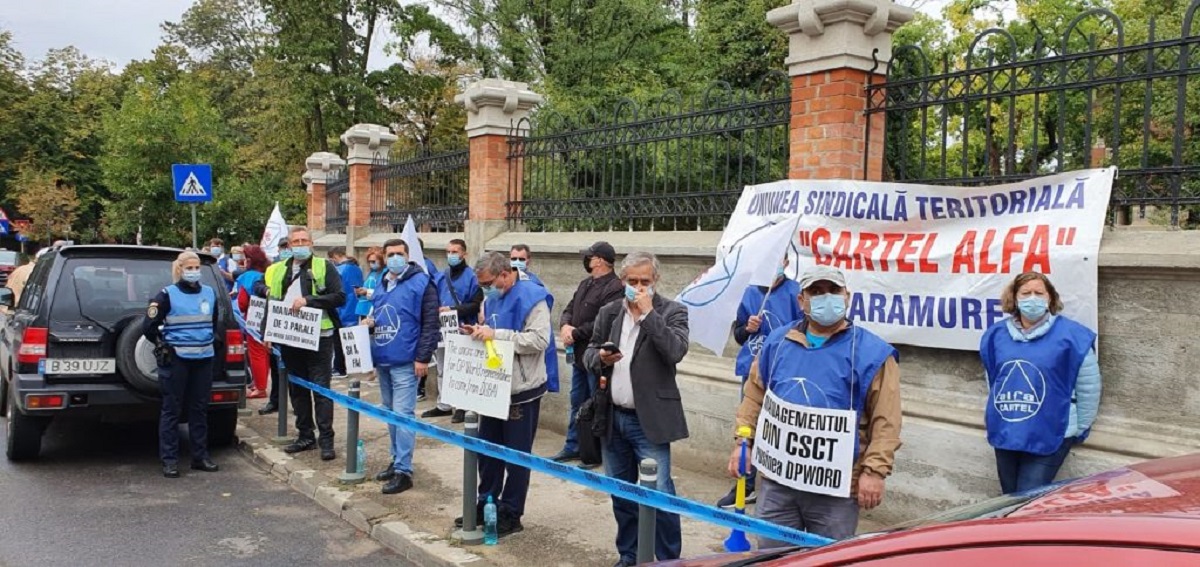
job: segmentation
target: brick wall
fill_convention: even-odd
[[[326,214],[325,183],[312,182],[310,186],[311,190],[308,194],[307,210],[308,228],[315,230],[324,230],[326,225]]]
[[[791,153],[789,167],[789,179],[863,179],[863,155],[867,145],[865,112],[867,103],[866,86],[869,72],[852,69],[838,69],[793,77],[790,128]],[[881,180],[882,167],[884,123],[883,116],[874,116],[871,122],[869,180]],[[876,75],[876,82],[882,81],[884,77]]]
[[[470,138],[469,207],[469,220],[503,220],[507,217],[506,210],[508,195],[509,170],[508,165],[508,144],[505,136],[497,135],[483,135]]]
[[[366,226],[370,223],[371,201],[371,185],[370,172],[372,167],[371,163],[356,163],[350,165],[349,170],[349,216],[348,225],[356,227]]]

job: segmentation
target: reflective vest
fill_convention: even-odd
[[[1080,369],[1096,338],[1095,333],[1078,323],[1059,315],[1046,334],[1029,342],[1016,342],[1011,336],[1007,319],[996,323],[985,332],[980,345],[980,355],[987,374],[989,393],[985,414],[988,441],[993,447],[1042,455],[1052,454],[1060,448],[1069,422],[1070,404]]]
[[[291,276],[291,265],[292,259],[277,262],[268,267],[265,276],[265,281],[269,289],[269,298],[277,301],[282,300],[286,293],[285,283]],[[327,265],[327,260],[312,257],[310,265],[313,286],[307,295],[318,295],[324,291]],[[334,329],[334,324],[327,310],[322,310],[321,331]],[[297,280],[301,279],[299,274]]]
[[[373,306],[372,315],[375,321],[372,337],[372,359],[377,366],[387,366],[412,363],[415,359],[416,349],[421,335],[423,298],[426,289],[430,284],[430,277],[421,271],[395,284],[391,290],[387,292],[388,281],[386,277],[381,280],[375,289],[372,300]]]
[[[800,307],[798,297],[800,290],[799,284],[794,280],[786,279],[778,286],[765,292],[763,287],[755,286],[747,287],[738,310],[738,323],[744,323],[752,315],[759,314],[760,307],[762,320],[759,330],[749,336],[738,352],[735,365],[735,374],[740,377],[748,377],[754,357],[758,355],[765,340],[774,330],[786,326],[802,318],[803,312]],[[766,297],[765,309],[763,302]]]
[[[184,359],[198,359],[214,357],[214,343],[213,313],[216,303],[216,296],[213,288],[202,284],[199,293],[186,293],[174,284],[166,288],[170,303],[170,310],[165,319],[162,332],[165,341],[173,347],[176,355]]]

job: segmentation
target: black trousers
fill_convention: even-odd
[[[480,454],[478,458],[479,482],[478,496],[480,504],[485,503],[490,493],[499,511],[519,519],[524,513],[529,487],[530,469]],[[511,406],[509,417],[507,421],[480,415],[479,438],[523,452],[531,452],[538,425],[541,398],[532,401]]]
[[[160,459],[164,463],[178,463],[179,443],[178,427],[182,410],[186,408],[189,426],[190,450],[194,462],[209,458],[207,443],[207,413],[213,379],[213,358],[185,359],[175,355],[170,366],[157,368],[162,398],[159,428]]]
[[[270,385],[268,399],[268,405],[274,406],[278,407],[280,403],[279,394],[281,386],[280,383],[279,358],[275,355],[273,350],[269,350],[269,367]]]
[[[316,439],[322,448],[332,448],[334,443],[333,418],[333,401],[323,395],[315,394],[309,389],[290,384],[288,389],[295,416],[295,422],[299,439]],[[321,337],[317,352],[285,346],[280,347],[285,367],[290,374],[327,388],[330,386],[335,337]]]

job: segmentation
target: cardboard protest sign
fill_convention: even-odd
[[[495,370],[486,368],[487,354],[485,343],[464,335],[453,334],[446,337],[445,371],[445,390],[442,394],[442,400],[453,407],[476,412],[482,415],[507,420],[509,413],[514,347],[511,341],[493,341],[494,347],[501,360],[500,368]]]
[[[317,309],[304,307],[297,311],[293,312],[290,305],[276,301],[270,301],[268,305],[267,324],[264,336],[265,340],[275,344],[284,345],[307,350],[317,351],[319,346],[322,311]]]
[[[347,374],[353,374],[366,373],[372,371],[374,367],[371,350],[369,330],[364,324],[351,327],[346,327],[339,330],[342,351],[344,356]]]
[[[753,463],[760,473],[781,484],[800,491],[849,498],[855,453],[857,419],[854,411],[816,408],[789,403],[768,390],[760,413],[753,450]]]

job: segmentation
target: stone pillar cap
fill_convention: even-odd
[[[341,135],[340,139],[348,148],[347,162],[352,165],[364,163],[371,164],[376,158],[387,159],[391,146],[399,139],[388,127],[375,124],[356,124]]]
[[[467,87],[464,92],[455,97],[455,101],[463,105],[469,113],[466,128],[469,137],[484,135],[507,135],[517,122],[529,115],[530,110],[544,101],[544,97],[530,90],[527,83],[491,78],[478,81]]]
[[[796,0],[791,4],[769,11],[766,18],[769,22],[789,34],[789,54],[786,60],[791,77],[835,69],[848,68],[870,71],[875,65],[876,57],[882,66],[891,59],[891,35],[899,27],[913,19],[916,11],[889,0]]]
[[[341,170],[345,166],[346,161],[336,154],[329,152],[317,152],[312,154],[305,160],[306,170],[302,178],[311,191],[311,183],[327,183],[332,174]]]

